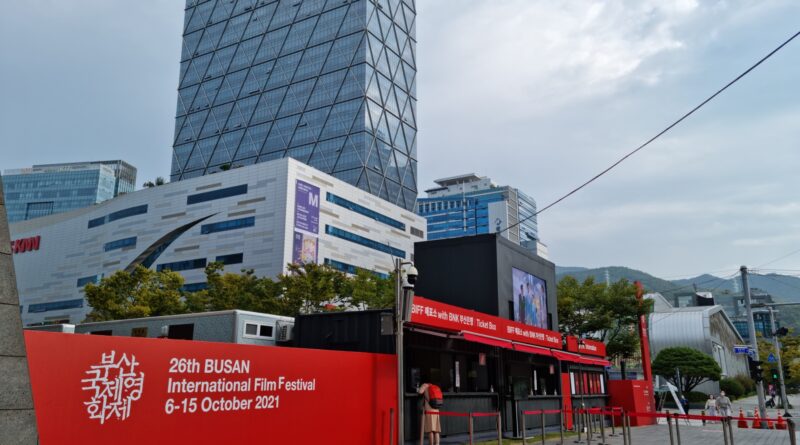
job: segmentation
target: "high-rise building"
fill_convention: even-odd
[[[547,258],[547,250],[545,245],[539,242],[536,213],[536,203],[532,198],[515,188],[508,186],[497,186],[491,179],[472,173],[436,180],[437,187],[426,190],[427,197],[418,199],[416,213],[427,219],[428,240],[501,232],[503,237],[530,250],[543,258]]]
[[[413,209],[416,197],[416,121],[415,0],[187,0],[186,5],[171,179],[178,180],[289,156],[404,208]]]
[[[3,176],[5,187],[4,195],[10,222],[22,221],[90,206],[134,190],[137,170],[132,165],[120,160],[57,164],[35,165],[29,168],[5,170]]]

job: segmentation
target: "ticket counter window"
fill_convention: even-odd
[[[409,374],[405,391],[414,392],[426,379],[442,388],[446,392],[490,392],[493,388],[492,382],[494,377],[495,358],[481,353],[453,353],[428,350],[415,350],[411,357],[406,358],[409,362]]]

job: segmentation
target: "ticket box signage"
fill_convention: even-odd
[[[416,296],[413,302],[411,323],[458,332],[463,331],[471,333],[489,336],[506,340],[558,349],[562,349],[562,338],[559,333],[490,315],[430,300]]]
[[[582,354],[606,358],[606,345],[602,342],[589,339],[579,339],[573,336],[567,336],[566,341],[567,351],[580,353]]]
[[[36,416],[42,445],[58,444],[75,440],[85,445],[100,444],[130,445],[148,443],[203,444],[248,443],[258,436],[266,443],[311,443],[324,437],[326,443],[389,444],[390,413],[396,411],[396,358],[391,355],[176,340],[82,335],[29,331],[25,335]]]

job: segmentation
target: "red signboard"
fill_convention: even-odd
[[[394,355],[373,354],[176,340],[67,334],[27,331],[25,337],[41,445],[69,443],[126,445],[146,444],[310,443],[321,441],[332,444],[389,444],[389,412],[396,407],[396,360]]]
[[[19,239],[11,241],[11,249],[14,254],[27,252],[30,251],[39,250],[41,237],[37,235],[37,236]]]
[[[485,335],[507,340],[549,347],[558,349],[562,348],[562,338],[559,333],[531,326],[521,323],[486,314],[426,299],[415,295],[412,310],[411,323],[426,326],[459,332],[465,331],[471,333]]]
[[[589,339],[581,339],[571,336],[566,336],[566,342],[567,350],[573,352],[601,357],[606,357],[606,345],[602,342]]]

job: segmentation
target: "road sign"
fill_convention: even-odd
[[[771,363],[775,363],[777,362],[777,358],[773,355],[775,354],[770,353],[770,354],[767,361]]]
[[[750,347],[746,345],[735,345],[734,344],[733,349],[734,354],[749,354]]]

